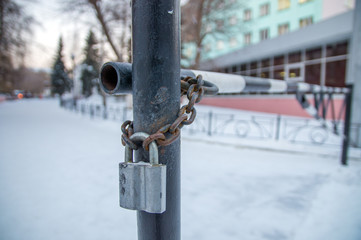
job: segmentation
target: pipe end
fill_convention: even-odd
[[[132,67],[130,63],[110,62],[106,62],[102,67],[100,71],[99,83],[101,88],[105,93],[113,95],[119,95],[131,92],[132,88]]]

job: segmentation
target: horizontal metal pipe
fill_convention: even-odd
[[[302,82],[296,82],[279,80],[253,77],[230,74],[193,70],[181,69],[181,77],[185,77],[189,76],[194,78],[199,75],[202,75],[203,79],[215,84],[219,89],[219,94],[268,93],[317,93],[323,92],[324,93],[347,93],[349,89],[345,88],[328,87],[310,84]],[[132,92],[132,68],[130,63],[126,63],[108,62],[103,65],[100,72],[100,86],[107,94],[119,95]]]
[[[113,95],[117,95],[125,93],[130,93],[132,90],[132,64],[128,63],[116,62],[107,62],[101,67],[99,81],[100,87],[105,93]]]
[[[195,70],[190,70],[187,72],[191,72],[195,75],[202,75],[204,79],[213,83],[218,86],[220,94],[231,93],[294,93],[298,92],[307,93],[317,93],[321,92],[326,93],[347,93],[349,89],[345,88],[327,87],[300,82],[288,81],[271,79],[228,74],[212,72]]]

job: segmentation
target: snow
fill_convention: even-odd
[[[232,139],[194,135],[184,131],[182,139],[182,239],[214,239],[281,240],[285,239],[300,240],[361,240],[361,162],[358,154],[354,155],[346,168],[339,165],[339,149],[332,149],[319,146],[303,146],[280,143]],[[56,239],[137,239],[136,212],[118,207],[118,164],[124,157],[124,148],[120,142],[120,121],[104,121],[60,108],[58,100],[38,99],[0,103],[0,239],[9,240]]]

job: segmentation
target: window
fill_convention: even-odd
[[[313,0],[299,0],[297,1],[301,4],[312,1]]]
[[[246,9],[245,11],[244,9],[244,14],[243,19],[244,21],[248,21],[251,20],[252,16],[252,13],[250,9]]]
[[[270,76],[270,72],[268,71],[264,71],[260,73],[260,77],[263,78],[269,78]]]
[[[274,59],[274,66],[283,65],[284,63],[284,56],[282,55],[278,56],[275,56]]]
[[[284,69],[275,69],[273,73],[274,77],[274,79],[280,80],[284,80],[284,78],[285,74]]]
[[[327,57],[337,56],[342,55],[346,55],[347,53],[348,44],[347,42],[343,42],[343,43],[334,44],[330,45],[327,45],[327,49],[326,53]]]
[[[265,40],[269,38],[269,30],[267,29],[264,29],[260,30],[260,41],[261,41]]]
[[[269,14],[269,4],[267,3],[268,4],[264,4],[260,6],[260,16],[265,16]]]
[[[338,87],[345,87],[346,66],[346,60],[340,60],[342,61],[327,62],[326,67],[326,84],[327,86]]]
[[[289,70],[289,74],[288,78],[290,79],[295,78],[299,78],[301,73],[301,69],[299,68],[290,68]]]
[[[244,34],[244,44],[247,45],[251,44],[251,33],[248,33]]]
[[[257,61],[253,61],[255,62],[251,62],[250,65],[250,69],[252,70],[257,69]]]
[[[235,66],[232,66],[231,71],[232,69],[232,73],[238,72],[238,68],[237,65],[233,65]]]
[[[231,37],[229,43],[231,47],[233,47],[237,46],[238,42],[236,37]]]
[[[221,40],[220,39],[217,43],[217,49],[220,50],[224,49],[224,42]]]
[[[322,48],[320,47],[312,49],[310,49],[306,50],[306,60],[309,60],[320,59],[322,55]]]
[[[278,0],[278,10],[281,10],[286,9],[290,7],[290,0]]]
[[[241,67],[241,71],[246,71],[247,69],[247,64],[242,64]]]
[[[282,24],[278,26],[278,35],[282,35],[289,32],[289,25],[287,22],[286,24]]]
[[[236,25],[238,21],[237,16],[233,15],[235,16],[230,17],[229,20],[229,24],[232,25]]]
[[[288,63],[294,63],[301,62],[301,52],[292,52],[294,53],[290,53],[288,56]]]
[[[270,59],[265,59],[261,60],[261,66],[262,68],[267,67],[271,66],[270,65]]]
[[[306,65],[305,72],[305,82],[307,83],[320,85],[321,68],[321,64],[314,64],[310,65]]]
[[[300,28],[302,28],[312,24],[313,22],[313,18],[311,17],[306,17],[308,18],[304,18],[300,19],[299,24]]]

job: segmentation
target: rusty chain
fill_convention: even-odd
[[[183,105],[179,110],[177,119],[171,124],[168,124],[162,127],[156,132],[143,141],[142,147],[148,151],[149,144],[154,141],[156,141],[158,146],[164,146],[168,145],[172,143],[180,136],[180,132],[181,128],[185,125],[189,125],[193,123],[196,117],[196,110],[193,106],[200,101],[205,93],[212,95],[216,94],[218,92],[218,88],[213,84],[209,82],[203,80],[202,76],[198,75],[195,79],[191,77],[181,77],[181,96],[186,95],[189,101],[187,105]],[[138,149],[138,145],[131,141],[130,137],[134,132],[133,126],[133,122],[128,120],[123,123],[121,128],[122,132],[122,143],[124,146],[127,145],[134,150]]]

